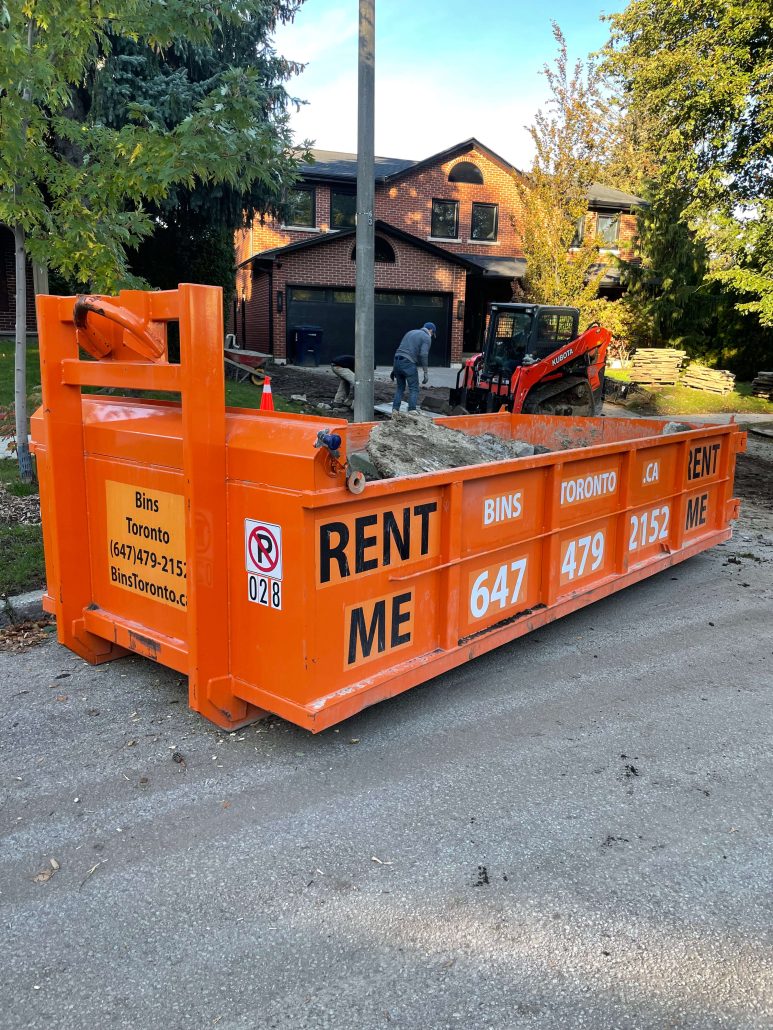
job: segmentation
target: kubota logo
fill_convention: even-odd
[[[551,360],[551,365],[555,366],[557,365],[567,358],[573,355],[573,349],[569,348],[558,355]]]

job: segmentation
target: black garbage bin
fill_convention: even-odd
[[[323,327],[312,325],[300,325],[291,327],[290,332],[290,338],[291,346],[290,350],[292,362],[297,365],[315,366],[319,365],[323,338]]]

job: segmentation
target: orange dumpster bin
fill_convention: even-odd
[[[513,416],[505,412],[451,419],[452,428],[543,444],[551,451],[530,457],[364,484],[348,467],[345,455],[364,446],[372,426],[279,412],[225,408],[221,291],[213,287],[182,285],[174,292],[123,291],[117,298],[38,297],[43,404],[31,420],[39,473],[47,576],[46,607],[56,615],[58,641],[95,664],[135,652],[188,676],[190,707],[229,730],[272,712],[315,732],[729,538],[740,503],[732,497],[735,459],[747,439],[737,425],[707,425],[665,436],[661,420]],[[84,386],[171,393],[169,400],[83,393]],[[179,321],[180,363],[167,360],[166,326]]]

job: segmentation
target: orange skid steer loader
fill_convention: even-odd
[[[607,347],[611,338],[611,332],[595,323],[579,334],[579,309],[518,303],[501,303],[490,305],[484,351],[468,359],[460,370],[456,388],[450,391],[450,403],[475,413],[499,410],[503,405],[512,413],[577,416],[594,416],[601,411]]]

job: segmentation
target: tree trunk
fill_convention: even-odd
[[[13,229],[15,246],[16,297],[15,350],[15,423],[17,454],[20,478],[24,483],[31,483],[34,479],[28,441],[27,382],[27,296],[25,235],[22,226],[16,224]]]

